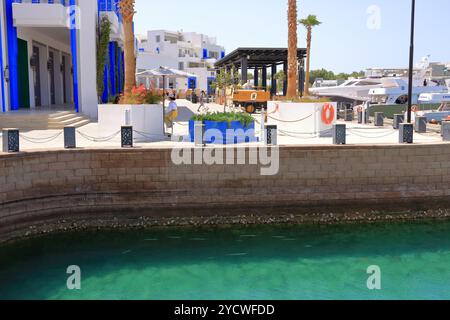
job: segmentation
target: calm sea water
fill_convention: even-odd
[[[414,224],[391,224],[328,226],[281,226],[222,229],[172,229],[166,230],[62,234],[31,240],[0,248],[0,299],[7,299],[450,299],[450,221]],[[66,270],[69,265],[78,265],[81,269],[81,291],[68,291],[66,284],[67,277]],[[381,280],[382,290],[370,291],[367,287],[367,268],[374,264],[381,268]]]

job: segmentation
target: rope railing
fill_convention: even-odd
[[[162,136],[160,135],[154,135],[147,133],[135,130],[133,130],[133,132],[142,137],[149,139],[159,138]]]
[[[349,132],[356,136],[363,138],[373,139],[377,139],[387,137],[398,133],[395,131],[391,131],[387,133],[382,133],[376,136],[373,136],[362,133],[359,131],[351,129],[348,129]]]
[[[76,132],[81,136],[86,139],[93,142],[106,142],[111,140],[118,136],[121,132],[120,130],[109,136],[105,137],[96,137],[90,136],[78,130]]]
[[[272,119],[272,120],[284,123],[296,123],[304,121],[312,117],[314,115],[312,114],[308,116],[297,120],[283,120],[272,117],[273,116],[268,116],[268,118]]]
[[[23,134],[19,134],[20,137],[26,141],[31,143],[40,144],[44,144],[55,140],[60,137],[63,133],[64,132],[61,132],[49,137],[40,138],[36,137],[30,137]]]

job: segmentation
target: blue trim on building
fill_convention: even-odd
[[[76,10],[77,0],[70,0],[70,30],[71,50],[72,56],[73,78],[73,92],[75,112],[79,112],[79,102],[78,79],[78,58],[77,37],[76,14]]]
[[[19,110],[19,101],[18,74],[18,68],[17,64],[18,56],[18,47],[17,28],[13,24],[13,20],[12,5],[15,0],[6,0],[5,10],[6,16],[6,26],[8,50],[8,62],[10,89],[10,105],[11,110]]]
[[[2,26],[0,23],[0,71],[1,91],[2,91],[1,98],[2,108],[2,112],[6,112],[6,108],[5,101],[6,101],[5,96],[5,91],[4,72],[3,52],[2,30]]]
[[[216,77],[208,77],[207,80],[207,94],[209,95],[213,95],[215,91],[212,85],[213,83],[216,79]]]
[[[114,42],[110,42],[109,45],[109,69],[110,87],[110,91],[109,95],[111,96],[115,96],[116,94],[116,43]]]
[[[118,65],[117,67],[118,75],[117,80],[118,78],[118,94],[122,93],[122,80],[121,78],[122,74],[121,70],[122,66],[121,57],[121,50],[120,46],[117,46],[117,61]]]
[[[203,49],[203,59],[208,59],[208,50],[207,49]]]
[[[197,87],[197,78],[195,77],[189,77],[188,80],[188,89],[190,89],[195,90]]]

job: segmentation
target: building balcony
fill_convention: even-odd
[[[19,27],[69,27],[69,12],[68,8],[69,0],[16,0],[12,5],[14,26]]]

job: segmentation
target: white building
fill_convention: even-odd
[[[97,91],[96,53],[98,25],[103,16],[111,22],[111,31],[106,64],[104,74],[105,93],[106,99],[122,91],[123,83],[123,28],[116,1],[110,0],[0,0],[0,96],[0,112],[19,110],[53,108],[63,108],[80,112],[94,119],[97,117],[98,96]]]
[[[148,32],[146,36],[139,36],[137,67],[138,71],[149,69],[154,69],[163,66],[182,70],[196,75],[197,79],[170,81],[167,85],[172,88],[180,90],[185,90],[194,88],[211,92],[211,84],[215,79],[214,63],[225,56],[225,51],[224,47],[217,44],[216,38],[205,35],[192,32],[175,32],[164,30],[154,30]],[[158,81],[157,86],[161,87],[163,85]],[[137,79],[144,84],[145,80]]]

